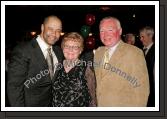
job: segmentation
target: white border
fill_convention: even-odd
[[[1,59],[1,85],[1,111],[159,111],[159,1],[30,1],[1,1]],[[155,90],[156,88],[155,95],[155,107],[41,107],[5,107],[5,73],[4,69],[5,65],[5,5],[55,5],[53,4],[58,5],[155,5],[155,45],[156,43],[155,50],[155,80]]]

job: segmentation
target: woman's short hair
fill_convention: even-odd
[[[84,46],[84,39],[83,38],[79,33],[75,32],[72,32],[65,34],[62,40],[61,47],[63,50],[65,42],[68,41],[72,41],[80,43],[81,52],[83,50]]]

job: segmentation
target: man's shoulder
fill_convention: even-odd
[[[63,52],[61,47],[56,45],[53,45],[52,47],[54,52],[57,54],[63,55]]]
[[[100,52],[104,50],[105,50],[105,46],[100,46],[94,51],[96,52]]]
[[[143,51],[139,48],[133,45],[127,44],[128,43],[123,43],[123,48],[127,50],[125,51],[130,51],[135,53],[137,52],[141,52]]]
[[[95,50],[101,50],[105,49],[105,46],[100,46]]]
[[[56,45],[53,45],[53,48],[56,50],[60,50],[58,51],[62,50],[60,46]]]
[[[154,52],[155,52],[155,44],[153,44],[149,50],[149,51]]]
[[[36,41],[35,40],[37,39],[33,39],[29,41],[24,41],[19,43],[14,47],[13,51],[16,51],[19,52],[17,51],[22,52],[26,52],[31,49],[32,49],[33,43],[34,45]]]
[[[94,55],[93,51],[94,50],[82,53],[81,58],[82,60],[91,61],[93,60]]]

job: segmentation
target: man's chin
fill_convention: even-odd
[[[51,45],[54,45],[57,41],[56,39],[56,41],[52,41],[47,44]]]
[[[50,43],[49,41],[48,45],[52,46],[53,45],[56,43]]]
[[[108,47],[112,46],[112,44],[106,43],[103,44]]]

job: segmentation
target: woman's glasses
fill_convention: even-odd
[[[78,46],[76,46],[64,45],[64,48],[67,49],[71,49],[76,51],[80,49],[80,47]]]

